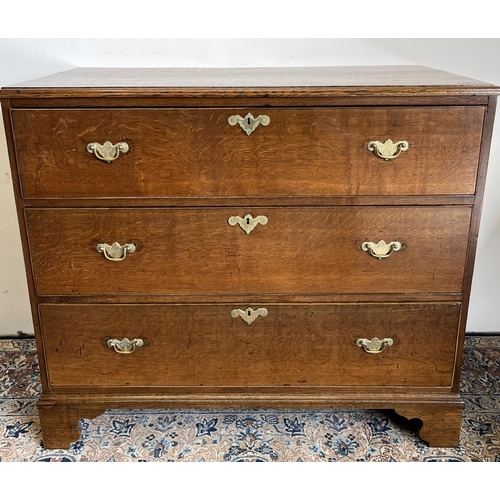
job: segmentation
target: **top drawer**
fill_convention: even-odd
[[[474,194],[484,114],[484,107],[318,108],[276,108],[242,109],[207,108],[179,109],[76,109],[72,110],[12,109],[12,122],[23,195],[28,198],[115,197],[181,197],[398,195]],[[394,159],[386,160],[367,148],[371,141],[383,143],[387,140],[408,142],[409,148]],[[104,144],[107,140],[113,145],[122,142],[127,144],[128,150],[109,162],[88,151],[87,146],[93,143]],[[248,114],[269,116],[269,124],[261,124],[248,135],[239,124],[231,125],[227,120],[232,116],[244,117]]]

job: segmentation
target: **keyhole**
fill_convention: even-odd
[[[248,117],[247,120],[247,124],[250,125],[250,117]]]
[[[251,316],[251,311],[247,311],[248,316]]]
[[[250,224],[250,220],[247,216],[246,223],[248,226]]]

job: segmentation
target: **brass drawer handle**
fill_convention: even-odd
[[[134,253],[136,249],[135,243],[128,243],[121,246],[118,242],[114,242],[111,246],[105,243],[101,243],[96,245],[97,252],[104,254],[105,258],[111,261],[123,261],[126,257],[127,253]]]
[[[248,235],[258,224],[265,225],[268,223],[268,217],[261,215],[254,218],[250,214],[246,214],[243,218],[238,216],[233,216],[228,219],[229,225],[234,226],[238,224]]]
[[[255,310],[249,307],[245,310],[237,309],[233,309],[230,313],[231,317],[235,318],[240,317],[250,326],[259,316],[264,317],[268,315],[268,310],[265,308],[259,308]]]
[[[129,152],[129,145],[125,142],[119,142],[114,145],[111,142],[107,141],[103,144],[95,143],[88,143],[86,148],[89,153],[94,153],[96,157],[100,160],[108,162],[108,163],[118,158],[120,152],[125,153]]]
[[[385,338],[380,340],[376,337],[371,340],[365,339],[366,338],[361,338],[356,341],[356,345],[363,348],[367,353],[373,354],[377,354],[382,352],[385,348],[393,345],[393,340],[390,338]]]
[[[368,143],[367,147],[369,151],[373,151],[377,156],[387,161],[388,160],[393,159],[400,155],[401,151],[407,151],[409,147],[409,143],[406,141],[399,141],[395,143],[390,139],[388,139],[383,143],[376,141],[372,141]]]
[[[265,115],[260,115],[254,118],[252,114],[248,113],[244,118],[239,115],[233,115],[228,118],[228,123],[232,126],[239,124],[248,136],[256,130],[259,125],[267,126],[270,122],[269,116]]]
[[[400,250],[402,246],[400,242],[393,242],[387,243],[383,240],[381,240],[377,243],[371,242],[364,242],[361,246],[364,251],[369,251],[370,255],[374,257],[379,259],[383,259],[388,257],[394,252]]]
[[[117,353],[124,354],[129,354],[133,352],[136,347],[141,347],[145,344],[142,339],[134,339],[131,341],[126,338],[121,340],[115,339],[110,339],[107,341],[107,345],[113,348]]]

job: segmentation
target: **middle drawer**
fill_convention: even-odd
[[[439,206],[435,207],[392,207],[252,208],[250,212],[241,208],[177,209],[27,209],[25,213],[37,293],[41,295],[147,294],[354,293],[461,292],[470,218],[470,206]]]

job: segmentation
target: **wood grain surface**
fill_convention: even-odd
[[[253,109],[241,109],[59,110],[12,110],[12,120],[23,196],[39,198],[104,197],[185,197],[383,195],[474,194],[485,107],[452,107]],[[87,143],[127,142],[131,150],[110,163],[100,160],[86,150]],[[410,147],[397,158],[386,161],[367,149],[368,142],[409,141]],[[234,115],[245,116],[249,111],[255,116],[267,114],[271,120],[268,126],[260,126],[249,136],[238,126],[229,126],[228,117]]]
[[[259,225],[248,235],[238,226],[229,226],[228,220],[231,216],[248,214],[243,208],[203,209],[26,209],[26,219],[37,293],[41,295],[158,294],[354,293],[461,292],[471,207],[443,206],[439,207],[404,207],[260,208],[252,210],[252,216],[264,215],[268,217],[267,225]],[[134,243],[138,249],[120,262],[112,262],[96,251],[96,244],[116,242],[121,244]],[[382,261],[362,250],[362,242],[375,242],[400,242],[403,248]]]
[[[50,387],[119,387],[146,386],[153,390],[156,386],[318,386],[357,386],[364,391],[387,390],[387,386],[449,387],[452,381],[460,306],[456,304],[395,304],[295,305],[267,304],[268,316],[258,318],[249,326],[240,318],[231,318],[230,311],[234,308],[246,308],[249,304],[215,305],[93,305],[40,305]],[[355,344],[358,338],[393,338],[394,344],[379,354],[369,354]],[[119,354],[106,345],[107,339],[140,338],[145,344],[130,354]]]
[[[236,95],[271,97],[279,95],[286,96],[379,95],[399,96],[404,95],[420,96],[425,95],[489,95],[498,94],[499,88],[492,84],[426,67],[401,65],[394,66],[295,67],[227,68],[77,68],[46,77],[12,85],[1,90],[0,97],[5,98],[20,97],[41,98],[66,97],[134,96],[138,94],[153,96],[185,96],[206,95],[214,97],[230,97]]]

